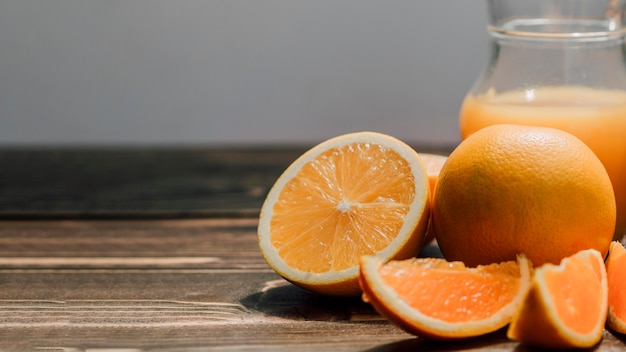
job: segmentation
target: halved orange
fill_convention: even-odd
[[[386,262],[374,256],[364,256],[361,260],[361,284],[363,288],[363,299],[371,303],[378,312],[389,320],[410,333],[427,338],[444,340],[465,338],[482,335],[499,329],[507,325],[527,292],[533,265],[521,254],[517,260],[472,268],[467,267],[461,262],[451,262],[438,258],[417,258],[399,261]]]
[[[626,280],[624,280],[624,274],[626,271],[626,250],[621,242],[613,241],[610,246],[608,257],[606,261],[608,288],[608,316],[607,323],[614,331],[622,334],[626,334]]]
[[[545,264],[535,269],[529,292],[518,312],[512,320],[507,333],[508,337],[527,345],[544,348],[585,348],[593,346],[601,340],[607,315],[608,299],[607,274],[603,258],[597,250],[590,249],[580,251],[573,255],[563,259],[559,265]]]
[[[353,296],[360,294],[358,260],[361,255],[376,255],[383,259],[408,258],[416,255],[422,245],[429,215],[429,192],[428,177],[420,157],[410,146],[388,135],[370,132],[361,132],[338,136],[317,145],[293,162],[278,179],[268,194],[260,213],[258,232],[260,250],[269,266],[290,282],[318,293],[341,296]]]

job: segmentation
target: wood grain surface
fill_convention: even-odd
[[[33,150],[0,150],[0,211],[0,351],[380,351],[529,351],[524,347],[506,339],[504,330],[478,338],[454,342],[433,342],[410,335],[390,324],[360,298],[340,299],[316,295],[298,288],[277,276],[265,263],[258,250],[256,232],[258,211],[266,192],[280,173],[304,149],[222,150],[72,150]],[[601,344],[594,351],[620,351],[626,348],[624,337],[606,330]],[[423,250],[424,257],[441,255],[434,244]]]
[[[432,342],[409,335],[387,322],[369,305],[357,298],[341,299],[319,296],[300,289],[283,280],[269,269],[259,254],[256,241],[256,219],[171,219],[166,220],[29,220],[0,222],[0,350],[95,351],[99,349],[173,351],[290,351],[294,350],[317,351],[325,350],[348,351],[492,351],[527,351],[524,347],[506,339],[505,332],[501,331],[479,338],[454,342]],[[623,337],[607,332],[596,352],[626,349]],[[436,255],[436,247],[427,249]]]
[[[268,190],[284,169],[310,146],[286,147],[265,147],[242,148],[74,148],[44,148],[0,149],[0,200],[0,219],[81,218],[111,219],[130,218],[157,218],[256,217]],[[448,146],[422,146],[420,150],[447,154],[452,148]]]
[[[154,148],[136,148],[0,149],[0,163],[5,166],[0,169],[0,217],[9,218],[136,218],[250,216],[256,216],[268,188],[288,164],[300,155],[304,148],[266,148],[248,149],[220,149],[182,148],[178,149]]]

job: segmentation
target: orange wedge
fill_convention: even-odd
[[[621,242],[615,241],[610,244],[609,254],[606,262],[609,298],[608,299],[608,317],[607,322],[609,327],[615,331],[622,334],[626,334],[626,280],[624,280],[624,274],[626,271],[626,250]]]
[[[422,245],[429,216],[429,190],[428,177],[420,157],[412,148],[395,138],[380,133],[363,132],[338,136],[321,143],[305,153],[290,165],[278,179],[268,194],[261,210],[258,228],[259,247],[268,265],[277,273],[289,281],[306,289],[323,294],[341,296],[355,296],[361,293],[358,282],[359,258],[363,255],[377,255],[383,259],[408,258],[416,255]]]
[[[441,170],[443,166],[447,160],[447,156],[435,154],[427,153],[421,153],[419,154],[422,159],[424,163],[429,180],[431,199],[431,203],[435,190],[435,186]],[[435,239],[435,235],[434,230],[430,223],[429,224],[428,229],[426,235],[424,243],[428,243]]]
[[[562,260],[560,265],[548,264],[536,268],[531,283],[531,287],[519,311],[513,319],[507,333],[508,337],[527,345],[544,348],[586,348],[596,345],[601,339],[607,314],[608,298],[607,275],[603,258],[597,250],[590,249],[581,251]]]
[[[427,338],[444,340],[465,338],[482,335],[499,329],[507,325],[518,308],[529,287],[532,264],[521,254],[517,260],[472,268],[467,267],[461,262],[450,262],[437,258],[420,258],[385,262],[379,258],[372,256],[364,256],[361,260],[361,284],[363,288],[363,299],[371,303],[378,312],[389,320],[410,333]]]
[[[421,153],[419,154],[423,161],[429,178],[429,183],[431,191],[431,195],[434,194],[434,190],[436,182],[438,178],[443,165],[447,160],[447,156],[435,154],[427,153]]]

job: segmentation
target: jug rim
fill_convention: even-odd
[[[511,19],[497,25],[491,24],[486,26],[488,31],[490,32],[508,36],[516,36],[543,39],[585,39],[619,37],[626,35],[626,27],[622,26],[617,26],[614,22],[609,20],[603,21],[594,20],[574,19],[534,18],[520,18],[516,19]]]

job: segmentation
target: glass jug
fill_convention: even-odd
[[[617,206],[616,239],[621,239],[626,231],[626,63],[623,20],[626,0],[487,0],[490,18],[488,29],[490,44],[488,64],[463,101],[459,119],[460,131],[462,140],[480,128],[497,123],[510,123],[554,127],[570,132],[585,142],[602,161],[613,183]]]

